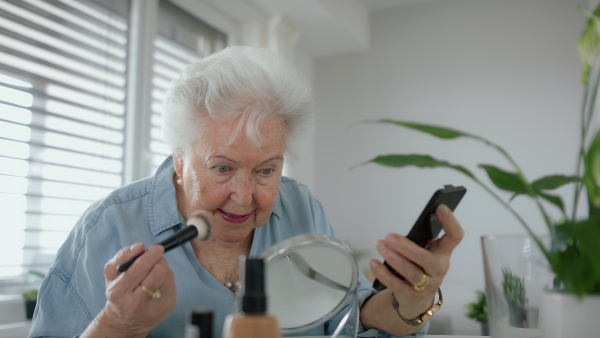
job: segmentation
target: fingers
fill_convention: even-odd
[[[153,246],[144,252],[144,244],[138,244],[130,247],[126,247],[119,251],[105,266],[105,275],[107,284],[106,293],[107,302],[103,312],[106,322],[115,327],[139,330],[141,332],[148,332],[162,321],[174,308],[176,304],[176,289],[173,271],[169,268],[167,260],[163,257],[164,247],[160,245]],[[138,257],[132,265],[123,273],[118,272],[117,266],[136,256]]]
[[[170,312],[176,306],[176,287],[174,281],[174,273],[168,266],[166,261],[163,257],[152,269],[146,277],[132,292],[139,299],[141,299],[143,304],[159,306],[163,310]]]
[[[129,282],[133,284],[137,284],[141,283],[152,270],[159,261],[159,260],[163,259],[164,247],[160,245],[155,245],[151,247],[138,258],[136,260],[127,271],[123,273],[123,280]]]
[[[418,285],[421,284],[425,274],[432,276],[446,274],[442,270],[445,265],[440,263],[435,255],[425,249],[420,247],[405,237],[393,234],[388,234],[385,239],[378,241],[376,247],[379,252],[391,268],[399,273],[398,275],[392,274],[389,278],[398,279],[398,284]],[[402,277],[406,281],[401,281]],[[390,286],[384,282],[385,285]]]
[[[392,271],[385,265],[376,259],[369,260],[371,270],[377,279],[383,284],[387,287],[393,290],[400,290],[404,289],[408,290],[410,286],[410,281],[400,279],[397,274]]]
[[[141,289],[145,292],[142,287],[142,286],[148,290],[155,292],[158,290],[163,289],[166,291],[165,285],[173,276],[173,271],[169,268],[165,259],[161,258],[152,268],[146,276],[140,283],[137,287]]]
[[[137,243],[128,247],[122,248],[111,260],[107,262],[104,269],[104,273],[107,280],[111,281],[117,278],[121,273],[117,271],[117,267],[121,264],[143,253],[145,247],[143,243]]]
[[[389,287],[391,283],[399,286],[408,284],[412,288],[423,284],[425,279],[431,278],[432,284],[440,284],[449,269],[450,255],[463,238],[464,231],[449,208],[441,204],[436,210],[436,215],[444,229],[444,235],[438,239],[431,240],[424,249],[404,236],[396,234],[388,234],[384,239],[377,242],[376,246],[378,251],[393,270],[397,271],[402,277],[391,272],[382,264],[376,261],[372,262],[372,270],[382,283]],[[400,278],[405,277],[405,282]]]
[[[440,239],[433,242],[430,246],[430,251],[441,254],[450,255],[462,240],[464,236],[464,231],[460,224],[450,209],[446,205],[442,204],[436,208],[436,216],[442,225],[444,230],[444,234]]]
[[[402,244],[397,244],[403,239],[397,238],[393,235],[388,235],[385,240],[377,241],[376,246],[378,251],[382,256],[390,267],[394,270],[400,272],[401,276],[407,280],[407,282],[411,283],[416,280],[419,280],[423,274],[423,269],[417,264],[419,263],[413,261],[405,255],[398,253],[396,250],[398,246],[402,246]],[[391,242],[395,244],[390,244]]]
[[[139,243],[128,248],[124,248],[105,265],[105,276],[107,280],[107,298],[115,298],[122,297],[131,292],[141,284],[155,268],[158,262],[163,259],[164,247],[157,245],[150,247],[145,253],[143,244]],[[136,260],[126,272],[121,273],[117,271],[117,266],[136,256],[140,256]],[[169,269],[165,260],[164,269]],[[154,287],[156,285],[150,285],[146,288]],[[160,284],[156,282],[152,284]]]

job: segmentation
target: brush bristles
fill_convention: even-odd
[[[201,214],[194,214],[187,220],[187,225],[195,226],[198,230],[198,234],[196,238],[201,241],[205,241],[210,238],[212,226],[208,218]]]

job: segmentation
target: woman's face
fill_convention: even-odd
[[[282,173],[286,138],[283,123],[273,118],[266,118],[260,125],[259,130],[263,138],[262,144],[257,147],[246,137],[245,128],[231,145],[227,144],[238,120],[227,121],[210,120],[206,126],[203,138],[196,143],[192,149],[182,157],[175,157],[175,171],[184,182],[178,188],[178,207],[186,219],[194,211],[205,210],[214,215],[213,238],[222,244],[231,244],[239,242],[247,237],[254,228],[264,225],[272,213],[278,193],[278,189]]]

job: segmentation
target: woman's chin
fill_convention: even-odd
[[[241,224],[231,224],[223,225],[219,224],[214,231],[214,239],[220,244],[224,246],[228,246],[237,244],[246,240],[253,235],[254,225],[248,222]]]

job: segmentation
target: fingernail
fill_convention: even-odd
[[[377,250],[381,253],[383,253],[387,250],[386,246],[383,241],[379,240],[376,242],[376,246]]]
[[[448,214],[452,211],[444,204],[440,204],[437,209],[438,209],[441,214]]]
[[[392,245],[396,245],[398,242],[398,237],[392,234],[387,234],[384,239],[387,244]]]
[[[373,259],[369,261],[369,263],[371,270],[374,270],[378,268],[378,265],[376,260]]]
[[[130,246],[130,251],[136,251],[144,244],[142,243],[137,243]]]

